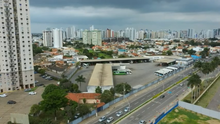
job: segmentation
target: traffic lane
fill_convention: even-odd
[[[135,108],[144,102],[148,100],[158,93],[162,91],[163,91],[163,86],[164,88],[165,89],[167,88],[181,79],[182,79],[182,75],[177,75],[179,74],[175,75],[178,77],[171,77],[173,78],[167,81],[163,81],[159,82],[162,83],[166,84],[164,86],[163,85],[159,87],[157,87],[152,90],[148,93],[146,93],[140,96],[141,97],[136,97],[136,99],[135,99],[131,102],[130,103],[131,107],[130,105],[131,109],[130,110],[134,109]],[[110,112],[110,114],[107,114],[106,117],[114,117],[115,121],[116,120],[120,117],[114,116],[116,115],[115,113],[119,111],[123,111],[125,107],[129,106],[127,104],[126,106],[124,105],[119,108],[115,110],[113,111],[115,112]],[[190,69],[185,72],[187,73],[191,72],[190,71]],[[95,122],[93,122],[98,124],[99,123],[98,120]]]
[[[132,124],[137,123],[141,120],[145,120],[147,121],[153,117],[154,115],[159,114],[157,113],[161,111],[165,108],[163,107],[166,106],[170,104],[170,102],[176,99],[177,99],[176,94],[182,94],[187,87],[177,87],[179,86],[175,87],[171,90],[173,94],[169,94],[165,93],[165,97],[163,98],[158,97],[158,98],[153,101],[145,106],[141,109],[129,116],[128,119],[123,120],[125,121],[120,122],[120,124]],[[179,90],[180,89],[182,90]]]

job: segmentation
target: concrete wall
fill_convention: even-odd
[[[27,114],[11,113],[10,116],[11,114],[11,121],[12,123],[21,124],[29,124],[29,118]]]
[[[205,115],[213,118],[220,119],[220,112],[215,111],[208,109],[204,108],[200,106],[195,105],[180,101],[179,102],[179,106],[192,111]]]

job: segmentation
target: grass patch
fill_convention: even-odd
[[[179,107],[178,107],[172,111],[157,124],[210,124],[210,122],[214,122],[211,124],[216,124],[220,123],[220,121],[204,115],[196,113],[186,109]]]
[[[30,91],[34,91],[39,87],[34,87],[30,89],[32,90]]]
[[[210,102],[220,87],[220,78],[217,79],[217,80],[207,91],[199,100],[196,104],[197,105],[201,106],[205,108],[207,107],[207,106]]]

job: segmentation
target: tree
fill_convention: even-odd
[[[115,94],[115,90],[112,86],[110,89],[110,91],[114,96]]]
[[[192,49],[188,51],[189,56],[190,55],[193,55],[197,52]]]
[[[192,89],[194,88],[192,87],[197,86],[201,84],[201,80],[199,76],[197,74],[193,74],[188,80],[187,86],[191,87]],[[192,91],[192,95],[191,102],[192,104],[192,99],[195,99],[195,95],[193,94],[193,90]]]
[[[61,89],[61,88],[53,84],[49,84],[48,87],[47,85],[44,91],[41,96],[42,96],[43,99],[45,99],[47,95],[57,89]]]
[[[101,101],[102,102],[107,103],[113,100],[114,99],[114,95],[108,90],[104,90],[104,92],[102,93],[100,97]]]
[[[86,103],[86,99],[84,97],[83,99],[83,103],[85,104]]]
[[[80,114],[80,116],[86,115],[87,114],[91,112],[90,109],[87,104],[79,104],[79,106],[77,110]]]
[[[101,95],[102,91],[102,88],[98,86],[95,90],[96,93],[100,93]]]
[[[188,51],[185,47],[183,50],[182,48],[182,51],[185,55]]]
[[[36,104],[32,105],[32,106],[30,110],[30,113],[28,113],[34,116],[38,114],[41,110],[39,105]]]
[[[82,82],[85,83],[85,77],[82,76],[84,75],[79,75],[75,80],[76,82],[80,84],[80,88],[81,88],[81,84]]]
[[[44,69],[39,69],[38,72],[43,75],[44,73],[45,75],[46,70]]]
[[[169,56],[173,54],[171,50],[168,50],[167,52],[167,56],[168,54]]]
[[[117,57],[119,58],[125,58],[127,57],[123,54],[122,54]]]
[[[130,85],[126,83],[119,83],[121,84],[117,84],[115,87],[115,91],[116,93],[125,94],[129,93],[132,89]],[[125,89],[125,93],[124,91]]]
[[[67,95],[66,91],[62,89],[55,89],[50,92],[44,95],[43,100],[40,105],[42,109],[42,110],[46,111],[50,111],[54,112],[55,120],[56,122],[56,112],[61,108],[66,106],[68,102],[68,100],[65,96]]]

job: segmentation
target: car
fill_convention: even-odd
[[[47,75],[42,75],[44,76],[40,76],[43,78],[47,77]]]
[[[123,114],[122,111],[118,111],[120,112],[116,112],[116,116],[119,117]]]
[[[140,119],[139,124],[146,124],[146,121],[145,120],[141,120]]]
[[[0,94],[0,97],[7,97],[7,95],[5,94]]]
[[[106,116],[102,116],[99,120],[99,122],[102,122],[106,120]]]
[[[42,84],[37,84],[34,86],[44,86],[44,84],[40,83]]]
[[[36,83],[40,82],[36,80],[35,83]]]
[[[23,90],[26,92],[30,92],[32,90],[30,88],[28,89]]]
[[[109,117],[107,120],[108,123],[112,122],[114,119],[113,117]]]
[[[36,95],[38,93],[36,92],[33,91],[29,92],[29,95]]]
[[[16,104],[16,101],[10,100],[6,103],[9,104]]]
[[[166,95],[161,95],[160,99],[161,98],[164,98],[165,96]]]
[[[80,113],[76,113],[74,117],[76,120],[80,115]]]
[[[124,112],[128,112],[130,109],[129,107],[125,107],[124,110]]]
[[[183,85],[181,82],[180,86],[182,87]]]

